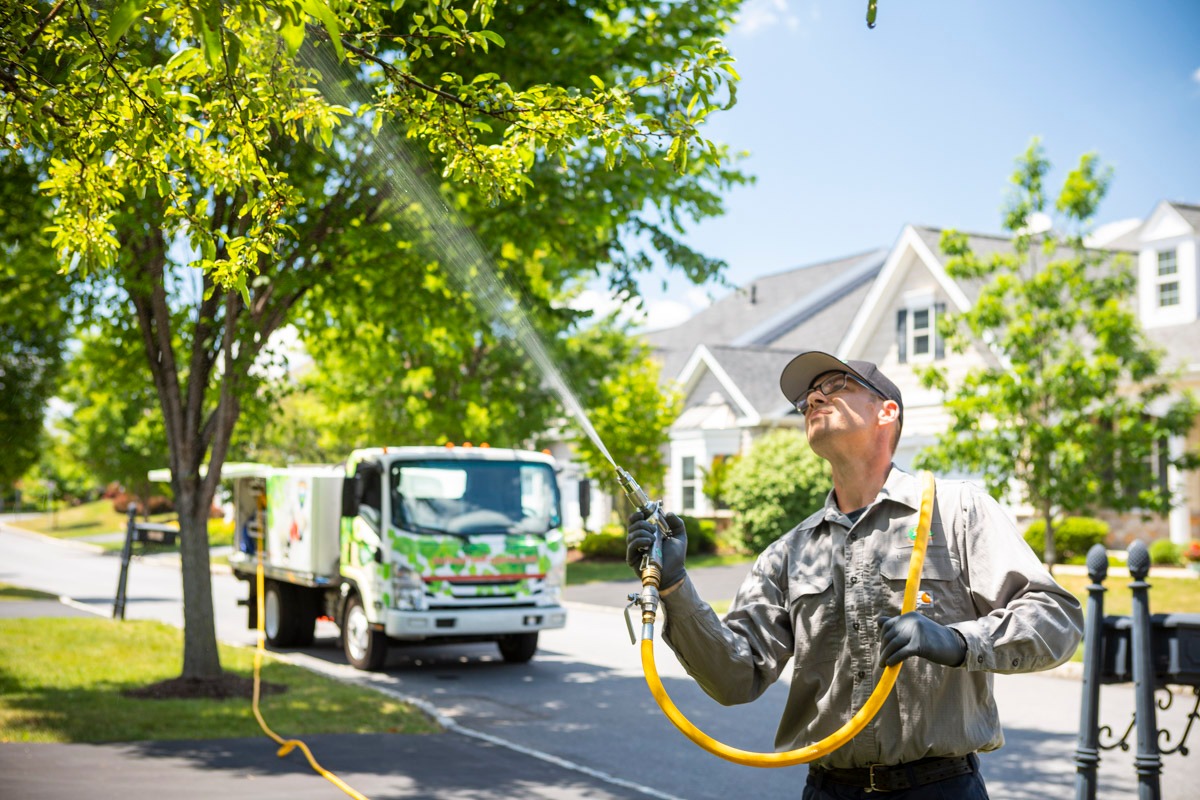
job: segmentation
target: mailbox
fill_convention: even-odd
[[[1200,614],[1157,614],[1151,616],[1150,642],[1151,646],[1151,661],[1157,685],[1173,684],[1200,687]],[[1131,648],[1132,618],[1127,616],[1106,616],[1104,622],[1101,663],[1101,682],[1106,683],[1133,682]]]

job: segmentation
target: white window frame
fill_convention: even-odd
[[[701,487],[696,464],[697,460],[695,456],[681,456],[680,467],[680,504],[683,512],[695,512],[697,497]],[[691,504],[687,503],[689,490],[691,494]],[[691,461],[690,478],[688,465]]]
[[[1157,308],[1173,308],[1181,305],[1180,278],[1178,263],[1178,252],[1176,248],[1156,251],[1155,292],[1155,302]]]
[[[908,361],[913,362],[931,362],[935,360],[936,348],[936,306],[931,303],[926,306],[912,307],[908,308],[907,343]],[[917,317],[918,313],[925,313],[927,317],[926,325],[919,328],[917,324]],[[926,340],[926,352],[918,352],[917,341],[922,338]]]

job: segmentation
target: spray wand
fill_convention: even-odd
[[[664,538],[670,536],[671,532],[659,501],[652,501],[632,476],[620,467],[616,467],[618,481],[629,499],[646,517],[655,523],[655,533],[650,548],[644,553],[638,569],[642,582],[642,590],[640,595],[632,593],[628,595],[629,604],[626,608],[626,621],[632,645],[637,643],[629,610],[639,605],[642,613],[642,639],[653,639],[653,629],[659,604],[659,588],[663,566],[662,542]]]

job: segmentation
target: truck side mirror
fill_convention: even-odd
[[[341,509],[341,515],[344,517],[352,517],[357,516],[359,505],[359,497],[357,473],[344,477],[342,488]]]
[[[586,478],[579,480],[578,487],[578,502],[580,515],[585,523],[590,514],[591,509],[590,504],[591,499],[590,488],[590,480]]]

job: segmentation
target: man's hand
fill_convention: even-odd
[[[684,523],[674,513],[667,513],[665,517],[671,532],[670,537],[665,537],[662,544],[663,558],[662,574],[660,578],[660,588],[667,588],[681,582],[685,575],[685,561],[687,545],[687,535]],[[639,510],[630,516],[627,534],[627,562],[634,571],[638,573],[643,555],[651,546],[656,526],[652,520],[648,520],[643,512]]]
[[[918,656],[947,667],[958,667],[964,662],[967,652],[966,640],[956,631],[940,624],[915,611],[892,618],[880,617],[879,622],[881,626],[880,662],[887,666],[892,666],[911,656]]]

